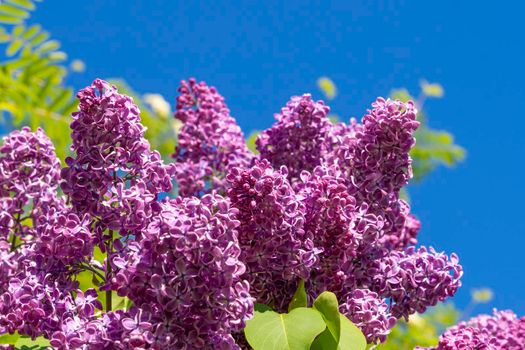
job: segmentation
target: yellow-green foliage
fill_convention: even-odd
[[[407,323],[400,320],[389,336],[386,343],[380,345],[375,349],[380,350],[412,350],[415,346],[428,347],[437,345],[439,336],[446,328],[455,324],[459,318],[459,314],[452,304],[441,305],[433,308],[422,315],[416,314],[412,315]]]

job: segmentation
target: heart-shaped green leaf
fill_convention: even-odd
[[[253,318],[247,322],[244,332],[247,340],[254,350],[308,350],[316,336],[320,334],[326,327],[325,323],[320,313],[316,310],[305,308],[296,308],[287,314],[279,314],[272,311],[268,311],[261,313],[256,311]]]

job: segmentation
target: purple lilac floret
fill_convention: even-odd
[[[215,87],[211,87],[202,82],[197,83],[194,78],[187,81],[182,81],[179,90],[180,94],[177,98],[175,117],[180,120],[183,124],[178,136],[178,142],[174,156],[176,163],[176,179],[178,183],[179,196],[200,196],[213,190],[224,193],[228,183],[224,180],[227,173],[234,167],[246,167],[254,156],[247,148],[242,131],[231,116],[222,96],[218,92]]]
[[[438,346],[431,349],[436,350],[460,350],[465,349],[500,350],[521,350],[525,348],[525,317],[519,318],[511,311],[500,311],[494,310],[493,316],[485,315],[478,316],[450,328],[440,337]],[[416,350],[425,350],[422,348],[416,348]]]

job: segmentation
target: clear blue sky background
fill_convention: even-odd
[[[432,127],[453,131],[458,142],[468,150],[468,159],[455,169],[441,169],[410,189],[413,201],[413,210],[423,222],[420,241],[445,251],[458,253],[465,268],[464,285],[454,301],[463,308],[468,301],[471,288],[488,286],[497,294],[492,305],[498,308],[514,308],[521,316],[525,314],[525,279],[524,166],[525,90],[523,4],[485,1],[320,1],[316,4],[305,1],[267,1],[261,6],[245,6],[236,1],[203,4],[195,1],[47,1],[39,5],[35,18],[59,40],[70,57],[83,59],[87,65],[86,73],[71,76],[70,81],[75,87],[83,87],[96,77],[123,77],[139,92],[158,92],[173,101],[179,80],[193,75],[218,87],[245,132],[270,126],[274,115],[291,95],[312,92],[320,98],[315,83],[320,75],[330,76],[339,87],[340,95],[332,104],[332,110],[345,117],[360,116],[377,96],[388,94],[392,87],[405,87],[416,92],[420,78],[441,82],[446,92],[445,98],[427,103]],[[475,311],[490,311],[490,305]]]

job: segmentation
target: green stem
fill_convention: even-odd
[[[90,265],[80,264],[79,268],[82,270],[86,270],[91,272],[100,278],[101,278],[102,281],[105,282],[105,275],[104,275],[91,266]]]
[[[107,247],[106,268],[106,276],[105,281],[107,281],[110,279],[111,271],[110,256],[112,252],[113,236],[113,232],[111,229],[109,232],[110,236],[110,240],[108,243]],[[112,310],[112,291],[108,289],[105,293],[106,299],[106,312],[108,312]]]
[[[11,241],[11,246],[10,250],[11,252],[15,250],[16,248],[16,235],[13,233]]]
[[[17,216],[15,225],[13,231],[13,235],[11,240],[11,244],[10,251],[14,251],[16,248],[16,234],[17,228],[21,230],[21,216],[20,212]]]

